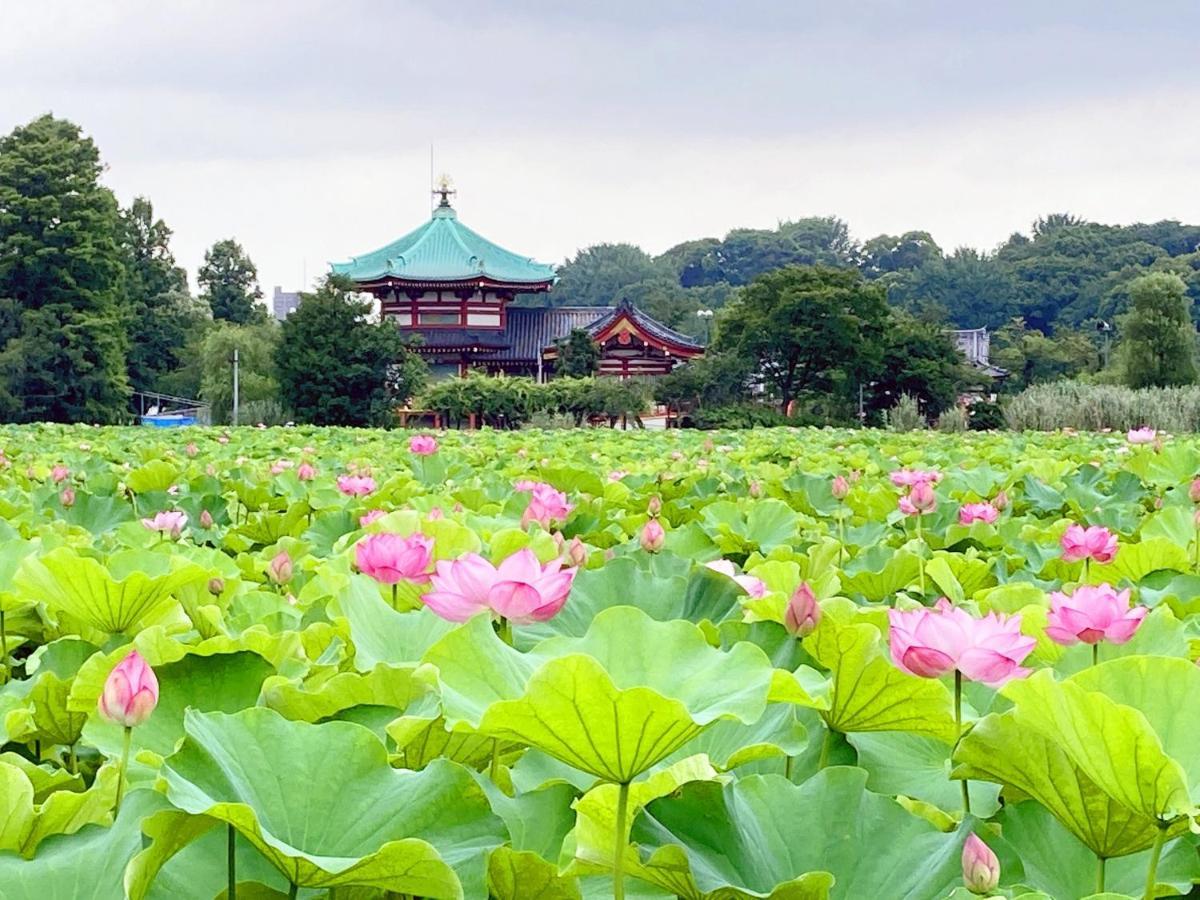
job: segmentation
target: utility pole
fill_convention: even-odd
[[[238,425],[239,415],[239,352],[236,347],[233,351],[232,363],[233,371],[232,419],[232,423],[234,426]]]

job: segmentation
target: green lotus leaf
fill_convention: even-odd
[[[867,788],[878,793],[904,796],[932,804],[945,811],[956,812],[962,809],[961,785],[950,778],[952,745],[931,736],[900,732],[851,734],[847,738],[858,753],[858,765],[868,772]],[[970,781],[971,812],[985,819],[993,815],[999,807],[1000,786],[982,781]]]
[[[141,821],[149,814],[166,806],[165,798],[153,791],[140,790],[132,792],[123,800],[119,816],[111,826],[89,825],[70,835],[63,834],[47,837],[31,860],[15,854],[0,852],[0,894],[6,900],[111,900],[125,896],[123,877],[128,862],[142,847]]]
[[[720,501],[710,504],[703,509],[701,521],[709,532],[727,552],[735,552],[742,549],[759,549],[765,552],[775,547],[788,544],[796,536],[798,515],[783,502],[773,499],[763,499],[751,506],[748,510],[731,501]]]
[[[523,654],[500,641],[487,616],[478,616],[442,639],[424,657],[438,668],[446,717],[452,728],[463,722],[480,732],[534,746],[586,772],[619,783],[627,783],[721,718],[735,718],[749,725],[763,714],[774,670],[761,649],[743,642],[726,652],[710,647],[699,627],[682,621],[658,622],[634,607],[616,607],[600,612],[583,638],[554,638]]]
[[[1148,538],[1136,544],[1123,544],[1111,563],[1094,565],[1089,570],[1088,582],[1093,584],[1108,583],[1116,585],[1126,581],[1135,585],[1148,574],[1162,570],[1188,572],[1192,568],[1187,549],[1165,538]]]
[[[868,624],[840,624],[828,615],[816,630],[804,640],[804,646],[820,664],[832,672],[828,696],[829,708],[821,714],[830,729],[844,733],[892,731],[906,731],[952,742],[957,736],[951,692],[940,680],[914,677],[898,669],[887,656],[878,629]]]
[[[580,900],[581,894],[578,879],[560,876],[556,865],[549,863],[537,854],[529,851],[519,851],[505,845],[494,850],[488,860],[488,896],[494,900]]]
[[[996,816],[1002,833],[1001,843],[1011,848],[1019,858],[1023,870],[1022,883],[1046,892],[1047,896],[1061,900],[1073,900],[1091,895],[1097,887],[1097,861],[1095,855],[1066,829],[1041,805],[1031,800],[1008,805]],[[1176,893],[1187,893],[1195,878],[1200,878],[1200,861],[1190,840],[1181,838],[1165,843],[1157,872],[1157,883]],[[1144,887],[1150,850],[1142,851],[1105,862],[1106,888],[1121,895],[1141,896]]]
[[[692,782],[673,795],[650,802],[634,823],[631,835],[651,876],[660,863],[667,863],[671,881],[655,880],[663,887],[688,884],[684,897],[774,898],[811,897],[853,898],[882,897],[930,898],[943,896],[961,882],[961,850],[966,831],[946,834],[900,807],[892,798],[866,790],[867,772],[851,767],[827,768],[800,786],[777,775],[749,776],[730,783]]]
[[[330,605],[330,614],[344,618],[354,647],[354,665],[361,672],[370,671],[381,663],[396,665],[417,662],[436,641],[455,628],[455,624],[440,618],[427,609],[399,612],[391,607],[383,598],[374,582],[366,576],[356,574]]]
[[[179,476],[178,470],[171,464],[163,460],[153,460],[131,471],[125,477],[125,484],[135,493],[165,492],[175,483]]]
[[[842,578],[842,587],[848,594],[860,594],[869,601],[884,601],[916,581],[919,575],[919,561],[916,555],[906,550],[894,551],[880,546],[881,554],[867,553],[852,560],[845,566]]]
[[[1168,506],[1152,514],[1143,521],[1140,531],[1140,539],[1163,538],[1186,550],[1195,539],[1196,527],[1193,520],[1193,511],[1180,506]]]
[[[0,762],[20,769],[25,775],[33,786],[33,801],[39,804],[46,800],[53,793],[59,791],[81,792],[85,790],[84,779],[78,774],[73,774],[62,768],[47,764],[38,764],[13,752],[0,753]]]
[[[243,651],[208,655],[189,654],[176,661],[154,666],[160,689],[159,704],[147,721],[133,729],[131,738],[135,756],[139,751],[147,750],[160,757],[171,753],[185,732],[185,713],[190,710],[235,712],[257,703],[264,680],[274,673],[273,666],[257,654]],[[83,730],[84,740],[111,758],[119,757],[123,749],[124,734],[121,727],[92,714]],[[136,782],[148,774],[132,759],[130,778]]]
[[[36,558],[28,558],[17,576],[17,584],[22,591],[43,600],[52,611],[64,614],[86,627],[105,634],[129,634],[161,617],[176,605],[172,593],[189,582],[208,579],[207,571],[174,555],[144,550],[118,551],[107,558],[106,564],[63,547]]]
[[[96,494],[81,490],[77,493],[76,504],[60,512],[62,519],[71,525],[82,528],[94,535],[101,535],[113,530],[126,523],[135,521],[136,517],[129,504],[121,496]]]
[[[383,744],[367,729],[349,722],[308,723],[289,721],[270,709],[256,708],[230,715],[189,710],[185,717],[185,738],[179,749],[164,762],[162,773],[168,799],[180,810],[229,823],[293,883],[305,887],[362,885],[435,897],[458,898],[483,896],[487,852],[507,839],[503,823],[491,812],[486,798],[467,770],[449,761],[437,761],[418,773],[392,770]],[[346,804],[346,797],[370,798],[370,803]]]
[[[790,703],[770,703],[765,712],[756,722],[748,725],[736,720],[723,720],[714,723],[674,753],[671,759],[682,759],[698,754],[705,754],[717,769],[726,771],[758,760],[796,756],[804,752],[808,742],[807,728],[798,720],[795,706]]]
[[[580,897],[579,885],[574,877],[560,875],[558,863],[564,840],[575,824],[575,815],[572,805],[577,793],[571,786],[560,783],[532,792],[508,796],[487,779],[480,779],[480,784],[487,793],[493,809],[504,821],[511,837],[510,844],[493,850],[489,863],[489,894],[496,900],[569,900]]]
[[[984,716],[967,734],[954,753],[954,777],[987,780],[1004,785],[1007,797],[1013,789],[1039,802],[1073,835],[1096,855],[1111,859],[1144,850],[1152,845],[1159,832],[1156,818],[1127,807],[1104,793],[1059,745],[1033,729],[1018,723],[1013,712]],[[1181,823],[1172,830],[1174,834],[1182,833],[1187,826]]]
[[[1200,780],[1200,760],[1194,750],[1200,743],[1200,669],[1185,659],[1133,656],[1102,663],[1059,683],[1047,670],[1008,685],[1003,693],[1016,704],[1015,720],[1060,746],[1083,773],[1113,800],[1144,816],[1167,819],[1190,814],[1196,807],[1191,795]]]
[[[74,833],[86,825],[109,823],[116,796],[117,770],[111,766],[105,766],[99,771],[92,787],[86,791],[61,790],[52,792],[38,803],[36,788],[23,768],[0,761],[0,849],[18,852],[27,858],[32,857],[42,841],[53,835]]]
[[[149,844],[131,860],[125,875],[125,890],[130,900],[170,900],[185,896],[221,897],[227,885],[229,826],[204,816],[193,816],[172,808],[151,814],[142,821],[141,829]],[[281,897],[286,897],[289,886],[287,879],[247,841],[234,835],[235,870],[238,883],[238,896],[253,897],[257,888],[275,892]]]
[[[412,665],[398,666],[379,664],[365,674],[350,672],[339,673],[323,680],[304,683],[278,676],[270,678],[262,685],[262,703],[290,719],[316,723],[334,717],[346,710],[360,706],[392,708],[391,718],[395,718],[396,710],[405,710],[415,701],[429,694],[436,686],[436,675],[430,668]]]
[[[384,725],[384,732],[393,742],[395,749],[390,758],[393,764],[403,768],[422,769],[435,759],[446,758],[473,768],[490,765],[494,754],[503,759],[520,746],[475,732],[464,726],[450,730],[442,713],[440,697],[435,694],[427,694],[418,699],[398,717],[393,716]]]

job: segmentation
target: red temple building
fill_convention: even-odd
[[[441,198],[428,222],[378,250],[332,266],[333,273],[346,276],[379,301],[381,313],[403,331],[422,338],[416,350],[426,358],[435,377],[465,374],[470,369],[536,377],[539,381],[554,375],[558,342],[577,328],[586,331],[601,348],[600,374],[621,377],[665,374],[682,362],[703,354],[703,345],[646,315],[626,300],[614,307],[542,306],[512,305],[516,297],[551,291],[556,280],[553,267],[503,249],[462,224],[449,201],[452,192],[445,180],[436,194]]]

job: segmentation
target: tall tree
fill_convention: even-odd
[[[202,299],[207,302],[214,319],[243,324],[265,320],[266,308],[257,302],[263,296],[257,282],[257,269],[241,246],[234,238],[216,242],[206,253],[204,261],[198,273],[198,282],[202,290]]]
[[[331,276],[313,293],[302,294],[298,308],[283,322],[275,363],[283,399],[298,421],[316,424],[365,426],[390,424],[395,407],[423,387],[426,375],[425,362],[408,350],[407,340],[391,322],[370,321],[371,304],[358,299],[351,282]]]
[[[970,371],[961,354],[943,325],[922,321],[902,311],[892,311],[890,324],[886,331],[881,364],[872,380],[871,407],[876,410],[890,409],[904,395],[917,398],[922,412],[929,416],[935,416],[955,403],[960,388],[970,379]]]
[[[663,270],[641,249],[629,244],[598,244],[580,251],[558,269],[559,280],[550,295],[551,302],[557,305],[595,306],[612,305],[621,301],[624,287],[659,276]]]
[[[102,168],[98,147],[73,124],[46,114],[0,139],[0,345],[0,416],[11,421],[115,422],[124,416],[129,389],[126,373],[127,338],[120,303],[124,273],[117,202],[110,191],[98,183]]]
[[[1159,272],[1139,277],[1128,286],[1132,309],[1121,321],[1123,373],[1126,383],[1133,387],[1165,386],[1195,383],[1197,376],[1195,359],[1196,349],[1196,330],[1191,319],[1185,282],[1177,275]]]
[[[229,322],[218,322],[206,335],[200,348],[202,370],[200,396],[210,407],[214,425],[231,422],[233,391],[233,373],[232,364],[234,349],[238,351],[238,374],[239,424],[278,419],[282,413],[279,384],[275,367],[275,352],[280,337],[278,324],[273,320],[265,320],[259,323],[239,326]]]
[[[558,353],[557,375],[583,377],[594,375],[598,371],[601,355],[600,348],[585,329],[575,328],[565,337],[555,342]]]
[[[128,209],[121,211],[122,245],[126,255],[126,308],[129,338],[128,369],[130,382],[136,389],[168,392],[179,385],[178,373],[190,364],[191,347],[210,318],[207,308],[189,295],[186,272],[177,265],[169,246],[172,230],[160,219],[156,219],[151,201],[138,196]]]
[[[762,275],[741,290],[719,321],[715,349],[737,353],[755,362],[763,379],[771,386],[783,410],[796,397],[808,391],[829,391],[877,368],[882,356],[889,313],[883,286],[866,282],[857,269],[838,269],[821,266],[792,266]]]

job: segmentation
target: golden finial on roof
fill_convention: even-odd
[[[438,180],[437,186],[432,193],[436,196],[440,196],[439,207],[450,207],[449,197],[456,194],[456,190],[452,186],[452,182],[448,174],[442,174]]]

